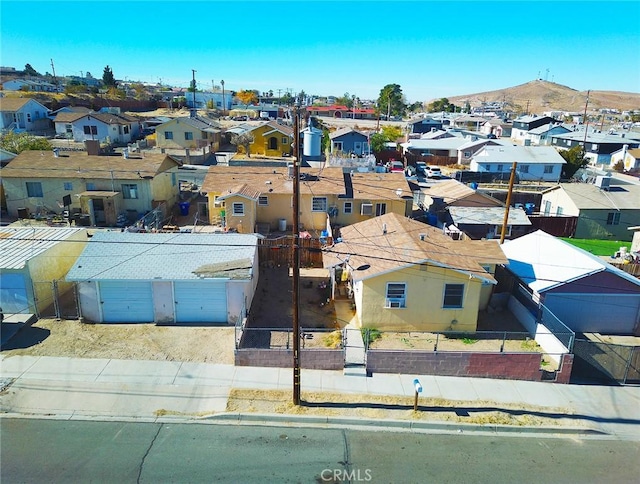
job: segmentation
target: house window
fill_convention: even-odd
[[[498,164],[497,167],[497,172],[501,173],[503,170],[503,166],[502,164]]]
[[[376,216],[380,216],[385,214],[386,212],[386,203],[376,203]]]
[[[469,151],[465,151],[463,154],[464,157],[467,158],[471,157],[471,152]]]
[[[73,190],[73,186],[72,182],[64,182],[64,189],[65,191],[69,191]]]
[[[344,202],[343,210],[345,214],[351,214],[353,210],[353,203],[351,202]]]
[[[85,126],[83,127],[85,136],[86,135],[97,135],[97,126],[93,125],[95,126]]]
[[[277,150],[278,148],[278,142],[276,137],[274,136],[273,136],[269,138],[268,143],[268,149],[271,150]]]
[[[529,173],[529,165],[521,165],[519,168],[521,173]]]
[[[172,186],[176,186],[177,182],[177,178],[176,173],[171,173],[171,180]]]
[[[595,151],[598,150],[598,144],[592,144],[591,147],[591,151]]]
[[[30,197],[34,197],[41,198],[43,197],[43,193],[42,186],[41,182],[26,182],[27,196]]]
[[[445,286],[443,302],[443,308],[462,308],[463,306],[464,284],[446,284]]]
[[[545,201],[544,202],[544,212],[543,210],[544,216],[549,216],[550,214],[551,209],[552,205],[551,201],[547,200]]]
[[[283,145],[285,145],[289,143],[289,139],[286,137],[282,137],[281,141]]]
[[[343,143],[340,141],[334,141],[333,143],[333,147],[335,151],[342,151],[343,149]]]
[[[491,165],[487,164],[486,166],[485,164],[485,168],[487,172],[490,172],[491,170]]]
[[[361,206],[361,215],[372,215],[373,211],[373,205],[369,203],[362,203]]]
[[[87,182],[86,185],[86,190],[89,191],[95,191],[96,189],[95,183],[93,182]]]
[[[122,189],[123,199],[138,199],[138,192],[137,185],[135,184],[122,184]]]
[[[549,174],[553,173],[553,165],[545,165],[544,169],[544,173],[547,174]]]
[[[193,132],[184,132],[185,140],[193,140]]]
[[[244,203],[240,202],[234,202],[232,205],[233,215],[236,216],[244,216]]]
[[[26,113],[26,118],[27,122],[31,122],[31,113]]]
[[[556,216],[561,216],[563,213],[563,208],[559,206],[558,206],[556,210]]]
[[[164,136],[165,140],[172,140],[173,138],[173,132],[171,131],[165,131]]]
[[[327,210],[327,198],[325,197],[313,197],[312,200],[312,212],[326,212]]]
[[[267,206],[268,204],[268,197],[266,196],[259,196],[258,201],[258,205],[261,206]]]
[[[67,134],[71,134],[73,132],[73,128],[72,124],[66,124],[65,126],[65,130]]]
[[[406,308],[406,283],[387,283],[386,289],[386,293],[385,308]]]
[[[609,212],[607,216],[607,220],[606,224],[609,225],[618,225],[620,220],[620,212]]]

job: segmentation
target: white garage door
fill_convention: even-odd
[[[227,314],[226,281],[223,280],[199,281],[179,281],[174,283],[174,293],[176,305],[176,322],[187,323],[205,322],[206,323],[227,323]]]
[[[100,297],[104,322],[121,322],[125,323],[134,322],[154,322],[154,317],[152,287],[151,282],[127,281],[104,281],[99,283]]]

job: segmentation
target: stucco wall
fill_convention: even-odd
[[[360,315],[362,326],[387,331],[451,331],[476,331],[477,317],[480,299],[481,283],[478,279],[470,279],[469,276],[439,267],[427,266],[423,269],[416,266],[363,281],[362,310]],[[386,296],[386,286],[388,282],[406,283],[406,308],[385,308]],[[444,284],[455,284],[464,284],[463,309],[443,309]]]
[[[235,366],[245,366],[293,368],[293,350],[278,350],[249,348],[247,349],[237,349],[235,353]],[[308,349],[302,349],[300,352],[300,367],[306,369],[335,370],[342,370],[344,367],[344,354],[343,350],[330,350],[322,349],[318,350]]]

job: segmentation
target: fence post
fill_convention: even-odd
[[[59,320],[61,319],[61,313],[59,300],[58,281],[53,279],[52,284],[52,292],[54,308],[56,318]]]
[[[287,338],[286,349],[288,350],[290,347],[290,333],[288,329],[287,332]]]
[[[500,353],[503,353],[504,351],[504,347],[506,339],[507,332],[505,331],[503,334],[503,338],[500,349]]]
[[[434,346],[434,352],[437,352],[438,345],[439,339],[439,334],[441,333],[436,333],[436,342]]]

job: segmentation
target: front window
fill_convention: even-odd
[[[86,185],[86,190],[89,191],[94,191],[96,190],[96,186],[94,182],[87,182]]]
[[[385,308],[406,308],[406,283],[387,283],[386,291],[386,295]]]
[[[137,199],[138,197],[138,192],[137,185],[135,184],[122,184],[122,189],[123,199]]]
[[[344,202],[344,205],[343,210],[345,214],[351,214],[353,209],[353,203],[351,202]]]
[[[503,170],[503,166],[502,164],[498,164],[497,166],[497,170],[500,174]]]
[[[544,173],[547,174],[549,174],[553,173],[553,165],[545,165],[544,169]]]
[[[611,212],[609,213],[608,213],[606,225],[618,225],[620,220],[620,212]]]
[[[97,135],[97,126],[84,126],[84,134],[87,135]]]
[[[173,138],[173,132],[171,131],[165,131],[164,136],[165,140],[172,140]]]
[[[529,165],[521,165],[520,168],[520,172],[523,173],[529,173]]]
[[[266,196],[259,196],[258,201],[258,205],[263,206],[267,206],[268,204],[268,197]]]
[[[462,308],[463,306],[464,284],[446,284],[445,287],[443,302],[443,308]]]
[[[380,216],[385,214],[386,212],[386,203],[377,203],[376,206],[376,216]]]
[[[232,205],[233,215],[236,216],[243,216],[244,214],[244,203],[240,202],[234,202]]]
[[[285,145],[289,143],[289,141],[287,137],[282,137],[281,140],[282,144]]]
[[[312,200],[312,211],[315,212],[326,212],[327,210],[327,198],[325,197],[313,197]]]
[[[185,140],[193,140],[193,132],[184,132]]]
[[[338,151],[342,151],[343,149],[343,143],[339,141],[335,141],[334,140],[333,145],[334,150]]]
[[[67,191],[71,191],[73,190],[73,186],[72,182],[64,182],[64,190]]]
[[[486,166],[485,164],[485,168],[487,172],[490,172],[491,170],[491,165],[487,164]]]
[[[34,197],[41,198],[43,197],[43,193],[42,186],[41,182],[26,182],[27,196],[30,197]]]
[[[71,134],[73,131],[73,126],[70,124],[66,124],[65,126],[65,130],[67,134]]]

